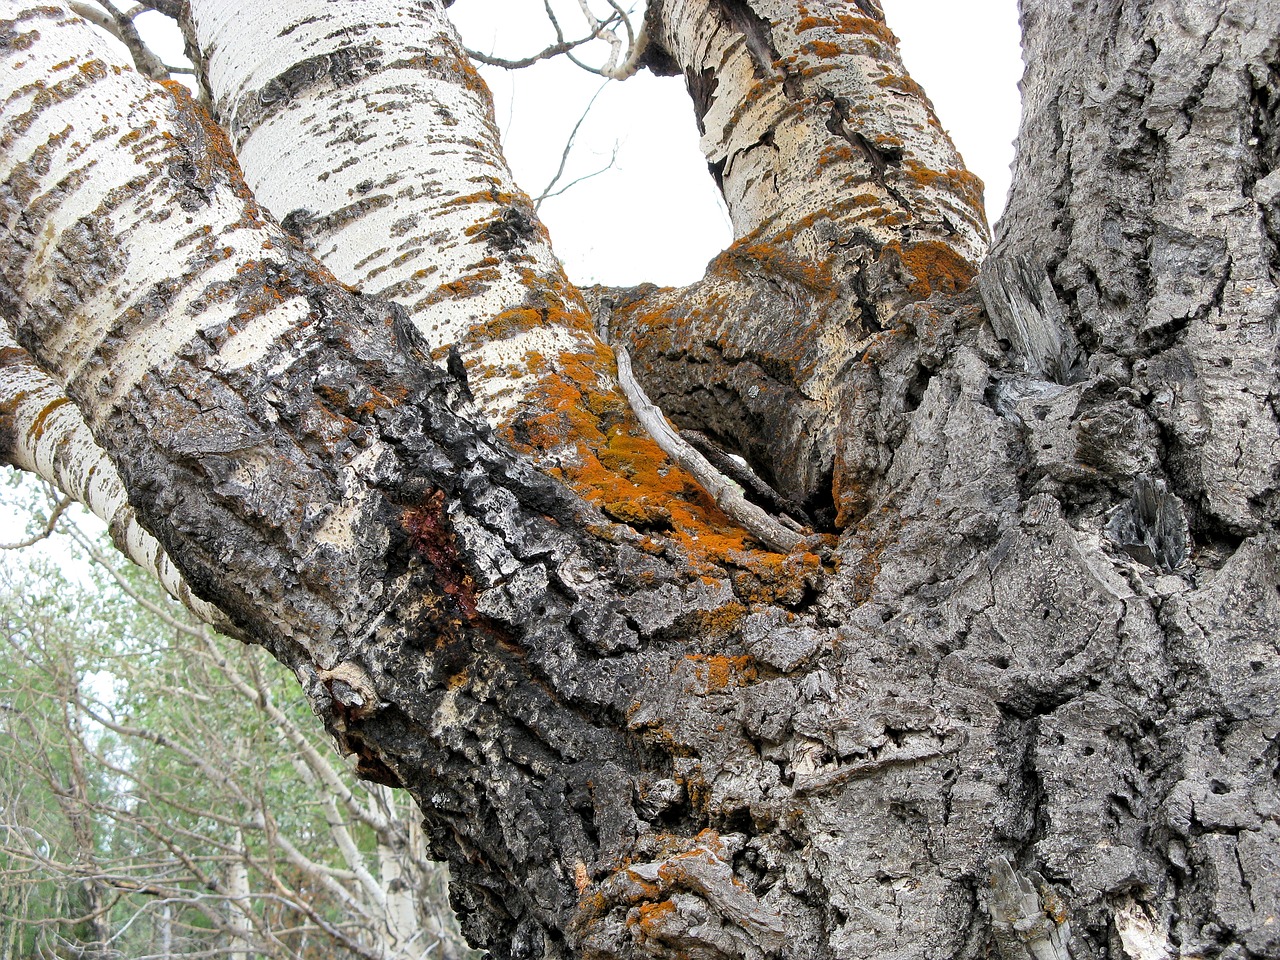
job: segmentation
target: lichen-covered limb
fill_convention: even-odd
[[[255,196],[340,279],[403,304],[430,355],[442,360],[448,351],[462,362],[472,394],[485,418],[510,442],[616,520],[670,523],[689,537],[726,524],[718,511],[709,511],[684,473],[643,437],[614,378],[613,354],[595,335],[584,300],[566,278],[527,197],[516,187],[500,151],[489,93],[466,58],[440,4],[381,1],[367,4],[281,3],[262,15],[253,4],[195,3],[193,10],[211,87]],[[661,479],[665,493],[638,480],[641,475]]]
[[[384,0],[339,5],[316,1],[273,4],[196,0],[191,12],[216,108],[254,195],[341,280],[402,304],[435,357],[456,346],[479,406],[495,427],[509,423],[521,406],[538,402],[543,379],[572,367],[588,379],[580,389],[613,390],[608,352],[598,350],[581,297],[569,283],[527,196],[516,185],[501,152],[489,91],[469,61],[441,3]]]
[[[988,236],[980,181],[967,171],[923,91],[907,74],[882,13],[840,0],[665,0],[649,5],[650,65],[685,75],[702,131],[702,149],[722,188],[739,243],[750,237],[766,240],[784,232],[796,235],[798,253],[825,258],[832,244],[855,242],[909,249],[921,243],[939,243],[963,261],[975,262],[984,252]]]
[[[0,329],[0,462],[33,473],[104,521],[118,550],[157,579],[166,590],[202,620],[226,632],[234,630],[227,618],[214,606],[195,596],[157,541],[139,523],[114,465],[94,440],[79,412],[60,387],[33,363],[29,354],[13,341],[3,324]]]
[[[848,408],[852,369],[866,357],[874,338],[901,327],[903,310],[914,303],[965,289],[975,275],[988,239],[979,180],[968,173],[923,93],[907,75],[879,9],[834,2],[799,5],[779,0],[671,0],[650,5],[651,65],[658,70],[684,73],[699,118],[703,149],[735,222],[735,242],[709,265],[705,279],[682,290],[633,290],[612,317],[613,335],[628,344],[645,388],[678,424],[702,430],[736,448],[785,494],[815,510],[852,517],[854,507],[840,504],[859,469],[845,465],[841,437],[858,429]]]

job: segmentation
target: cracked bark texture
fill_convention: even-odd
[[[922,112],[927,102],[899,75],[878,5],[672,0],[651,6],[655,68],[685,72],[712,145],[741,236],[694,291],[595,291],[599,322],[646,354],[641,313],[666,310],[646,389],[678,398],[700,379],[715,401],[678,416],[742,454],[831,531],[787,555],[761,549],[707,505],[679,513],[670,498],[699,496],[618,414],[583,436],[602,473],[631,483],[587,503],[498,438],[469,403],[465,375],[440,367],[404,309],[343,287],[258,209],[218,137],[185,102],[111,63],[59,8],[4,6],[0,302],[23,347],[65,391],[118,467],[134,508],[198,593],[293,668],[317,711],[366,777],[406,787],[419,802],[434,855],[449,860],[464,930],[499,958],[1266,957],[1280,955],[1279,554],[1270,496],[1274,423],[1278,13],[1256,4],[1026,2],[1027,104],[1012,205],[977,285],[981,215],[970,180]],[[829,204],[759,184],[763,156],[848,148]],[[859,112],[870,75],[896,106]],[[794,64],[804,45],[835,66],[815,76]],[[741,345],[702,350],[713,326]],[[915,157],[937,177],[900,177]],[[874,190],[880,214],[851,213]]]

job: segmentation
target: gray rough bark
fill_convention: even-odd
[[[741,451],[786,496],[807,502],[830,537],[819,552],[768,553],[714,521],[692,529],[653,505],[606,497],[590,507],[477,424],[458,375],[430,365],[398,310],[334,286],[285,240],[266,280],[308,298],[311,322],[257,368],[208,372],[194,355],[143,379],[98,431],[112,447],[135,505],[196,588],[296,670],[319,712],[369,777],[406,786],[419,801],[434,852],[451,863],[454,900],[470,938],[506,958],[1262,957],[1280,955],[1279,565],[1275,524],[1277,185],[1280,9],[1251,1],[1026,0],[1026,110],[1013,199],[979,283],[938,209],[969,194],[962,171],[932,171],[922,200],[896,179],[933,136],[898,147],[804,71],[770,79],[771,59],[814,28],[885,65],[889,43],[875,3],[797,6],[760,0],[652,4],[650,63],[686,74],[700,114],[728,124],[717,152],[747,234],[761,170],[792,159],[755,149],[745,186],[733,187],[730,158],[742,112],[714,100],[734,87],[663,31],[687,16],[785,99],[778,123],[826,113],[806,134],[844,150],[850,194],[868,184],[899,205],[868,225],[803,199],[793,229],[753,237],[748,271],[685,291],[596,291],[602,325],[636,345],[637,370],[654,398],[682,397],[700,380],[715,403],[685,405],[676,418]],[[339,502],[361,488],[356,540],[313,552],[306,504]],[[240,450],[270,451],[272,483],[244,489],[231,467]],[[3,295],[28,351],[56,368],[13,290]],[[669,322],[646,359],[639,318],[657,308]],[[885,231],[899,224],[926,232],[930,255]],[[377,455],[354,478],[344,467],[360,455],[336,424]],[[799,142],[756,130],[755,147]]]

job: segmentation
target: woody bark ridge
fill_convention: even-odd
[[[1134,391],[1130,431],[1135,437],[1160,434],[1166,448],[1155,467],[1183,501],[1192,523],[1229,542],[1265,529],[1277,518],[1275,454],[1280,437],[1272,400],[1275,350],[1277,211],[1276,37],[1280,32],[1280,15],[1273,6],[1224,1],[1192,8],[1174,4],[1089,4],[1089,17],[1108,18],[1113,33],[1066,38],[1050,4],[1024,1],[1021,12],[1028,25],[1027,109],[1023,115],[1013,189],[984,278],[984,295],[1002,335],[1015,341],[1044,380],[1070,386],[1102,371]],[[1079,54],[1065,60],[1053,51],[1064,44]],[[1106,135],[1082,136],[1091,123],[1106,130]]]
[[[222,164],[221,141],[158,91],[129,84],[128,71],[90,58],[53,70],[65,58],[25,64],[37,78],[74,69],[79,80],[49,92],[38,82],[17,95],[34,101],[17,123],[25,132],[52,107],[113,81],[129,88],[118,115],[138,118],[142,133],[107,128],[148,164],[145,175],[97,164],[70,131],[32,147],[39,159],[6,171],[21,191],[8,213],[11,293],[20,328],[42,362],[61,375],[103,440],[113,440],[137,504],[195,584],[295,668],[342,743],[361,753],[365,775],[407,781],[434,823],[436,848],[453,862],[464,907],[479,941],[562,937],[582,880],[606,876],[627,844],[662,877],[662,858],[691,856],[706,867],[670,869],[665,886],[617,887],[619,900],[592,901],[590,926],[575,936],[625,936],[617,951],[689,936],[706,909],[748,934],[723,934],[727,950],[743,936],[776,943],[775,914],[737,893],[719,839],[697,840],[706,823],[743,809],[702,786],[701,761],[672,768],[653,750],[672,741],[689,756],[739,755],[742,745],[716,746],[716,723],[698,720],[669,731],[638,705],[657,702],[656,692],[638,693],[625,654],[646,646],[645,639],[684,637],[685,645],[655,655],[669,666],[643,673],[682,676],[710,696],[709,711],[756,675],[750,653],[726,655],[722,645],[753,617],[766,660],[793,669],[800,660],[769,647],[775,614],[756,605],[802,608],[816,585],[815,557],[733,576],[676,574],[642,542],[603,566],[620,572],[623,606],[592,595],[592,564],[566,560],[601,545],[581,542],[539,519],[563,496],[480,441],[445,410],[453,381],[416,363],[425,351],[393,310],[338,289],[264,221]],[[101,209],[68,223],[57,243],[30,250],[37,217],[57,222],[70,195],[42,187],[58,181],[50,162],[65,155],[75,163],[76,203],[101,194]],[[539,707],[549,692],[521,681],[531,650],[539,670],[600,716],[631,717],[615,769],[616,734],[579,731],[583,705]],[[497,805],[520,778],[512,768],[477,773],[473,735],[482,726],[495,764],[505,749],[538,755],[529,804]],[[422,407],[431,409],[437,434],[453,431],[487,451],[486,469],[467,472],[420,436]],[[491,496],[492,478],[505,473],[536,509],[527,520],[533,534],[513,526],[511,497]],[[396,630],[437,636],[430,664],[407,670]],[[411,630],[388,612],[381,596],[438,597]],[[191,272],[162,269],[111,241],[120,222],[130,243],[156,239],[155,257],[174,256]],[[383,576],[388,530],[404,530],[402,545],[421,558]],[[87,281],[42,299],[52,262]],[[577,598],[527,625],[527,614],[556,590]],[[493,718],[527,729],[534,713],[538,737],[512,746]],[[580,842],[600,829],[574,826],[583,816],[616,824],[594,850]],[[617,796],[600,791],[640,757],[658,768],[625,778]],[[633,930],[624,918],[647,901],[663,923]],[[556,837],[552,861],[541,844],[512,852],[510,837]],[[209,503],[180,497],[197,475],[217,492]],[[157,366],[109,368],[102,358],[115,350]],[[159,332],[168,347],[144,351],[127,335]],[[71,335],[90,317],[107,326],[83,345]],[[469,495],[483,500],[484,519],[471,523],[461,505]],[[531,575],[514,578],[517,568],[543,556],[555,561]],[[661,841],[636,811],[674,827]],[[527,642],[509,650],[492,620]],[[548,818],[535,829],[521,821],[530,805]],[[151,282],[156,272],[185,276],[189,284]],[[183,383],[179,395],[168,397],[160,374]],[[575,743],[569,773],[556,767],[568,744]],[[567,623],[575,640],[567,649],[553,625]],[[796,623],[802,649],[822,643]],[[584,668],[581,646],[607,655]],[[416,474],[407,494],[395,484],[405,471]],[[558,553],[546,545],[558,535],[571,541]],[[91,311],[95,298],[126,309]],[[175,217],[192,220],[171,240]],[[524,553],[512,559],[503,543],[514,541]],[[325,357],[324,344],[339,346],[341,357]],[[413,703],[409,723],[396,710]],[[428,399],[404,400],[417,387]]]
[[[648,64],[656,73],[683,73],[693,100],[705,157],[729,208],[736,242],[712,262],[704,280],[679,290],[599,291],[612,335],[628,343],[644,386],[679,425],[699,429],[744,456],[787,498],[801,503],[827,524],[854,520],[870,498],[849,492],[873,479],[855,454],[843,449],[845,435],[859,430],[847,396],[855,364],[875,334],[902,326],[901,310],[910,304],[967,287],[988,241],[979,180],[966,171],[925,96],[903,69],[893,36],[875,5],[701,0],[650,5]]]

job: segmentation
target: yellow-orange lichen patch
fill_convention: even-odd
[[[954,250],[950,245],[936,241],[924,241],[917,243],[891,243],[885,247],[882,255],[896,255],[910,273],[912,278],[908,289],[913,298],[923,300],[935,292],[954,293],[967,289],[977,275],[977,268],[972,262]]]
[[[519,200],[529,204],[528,198],[522,193],[517,193],[492,189],[456,196],[444,201],[439,205],[443,208],[466,206],[474,204],[488,204],[500,206],[511,206]]]
[[[666,929],[677,914],[677,908],[670,899],[656,902],[643,903],[628,913],[627,922],[628,927],[632,928],[641,943],[650,938],[658,939],[670,932]]]
[[[798,34],[821,28],[828,28],[838,35],[863,35],[873,37],[887,44],[897,45],[897,38],[888,27],[879,21],[869,17],[841,15],[835,17],[805,16],[795,23],[795,32]]]
[[[901,173],[921,188],[931,189],[954,196],[979,213],[983,211],[984,184],[982,180],[968,170],[951,168],[943,171],[936,171],[912,159],[907,159],[902,164]]]
[[[793,606],[802,602],[809,590],[813,588],[823,569],[821,558],[815,553],[797,553],[788,555],[776,554],[755,554],[732,575],[735,593],[746,603],[767,605],[778,604]]]
[[[747,261],[759,266],[762,270],[780,279],[790,280],[826,297],[834,295],[829,263],[798,257],[792,251],[777,243],[744,238],[732,245],[708,265],[708,273],[735,273],[736,261]]]
[[[414,304],[414,309],[421,309],[444,301],[466,299],[483,293],[488,289],[490,284],[502,278],[500,272],[492,268],[485,268],[440,285],[431,293]]]
[[[834,58],[840,55],[843,51],[841,47],[837,44],[825,41],[812,41],[804,45],[806,49],[821,58]]]
[[[921,100],[927,100],[927,95],[921,86],[909,76],[905,74],[886,74],[875,81],[876,85],[884,89],[891,89]]]
[[[728,656],[697,654],[689,654],[683,659],[693,667],[695,683],[691,692],[697,695],[715,693],[734,687],[748,686],[758,680],[758,672],[755,660],[749,656]]]
[[[747,607],[739,603],[729,603],[710,610],[698,610],[689,615],[692,632],[707,641],[726,640],[740,628],[748,612]],[[711,578],[703,578],[715,583]]]

